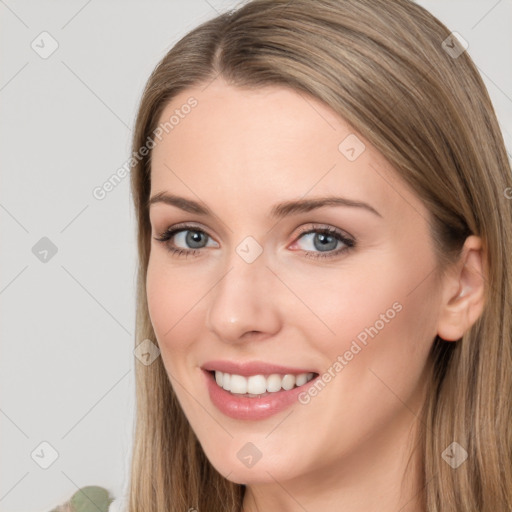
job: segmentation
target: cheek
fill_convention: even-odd
[[[397,317],[406,293],[408,277],[403,274],[394,275],[388,270],[375,269],[375,264],[354,261],[354,265],[350,262],[340,264],[339,268],[289,267],[280,269],[279,273],[282,279],[294,293],[287,292],[287,308],[281,308],[288,321],[293,317],[303,330],[308,333],[307,339],[314,340],[325,353],[333,353],[343,348],[347,340],[351,340],[361,334],[360,339],[364,341],[366,329],[377,323],[379,331]]]
[[[318,386],[319,392],[300,396],[306,411],[318,412],[324,425],[337,425],[344,435],[339,437],[333,430],[329,446],[323,454],[327,459],[348,449],[352,442],[356,445],[368,436],[375,434],[396,418],[406,422],[414,418],[412,411],[419,411],[425,366],[435,333],[436,302],[439,298],[433,279],[426,279],[418,286],[424,277],[413,260],[403,261],[398,266],[395,258],[390,258],[386,272],[386,258],[381,258],[382,266],[365,266],[359,270],[354,268],[332,273],[329,279],[321,276],[326,271],[310,272],[307,278],[293,280],[290,272],[288,282],[295,285],[294,291],[310,304],[315,315],[302,309],[302,318],[297,321],[309,344],[309,353],[321,353],[324,364],[322,379],[326,387]],[[325,324],[335,333],[330,333]]]
[[[359,261],[357,266],[334,269],[313,269],[308,272],[300,272],[300,276],[291,270],[283,270],[283,278],[309,308],[297,300],[289,304],[289,311],[300,311],[294,318],[314,351],[321,352],[326,368],[332,367],[342,357],[342,369],[339,364],[331,371],[346,374],[345,384],[357,388],[364,379],[375,380],[375,376],[368,375],[368,368],[379,369],[390,383],[394,382],[404,388],[421,374],[436,332],[436,319],[439,297],[439,292],[432,277],[425,278],[432,266],[427,258],[421,262],[404,253],[401,259],[395,254],[381,254],[372,264]],[[291,319],[291,312],[286,316]]]
[[[397,392],[409,393],[416,385],[425,365],[435,334],[435,325],[429,312],[429,297],[417,298],[397,293],[391,293],[387,296],[377,297],[372,304],[365,303],[366,308],[364,312],[348,309],[338,324],[340,331],[345,328],[339,338],[335,348],[326,349],[332,362],[341,354],[347,384],[353,385],[354,391],[361,392],[360,383],[364,381],[368,386],[385,389],[380,384],[387,384]],[[379,377],[383,382],[379,383]]]
[[[151,256],[148,266],[146,286],[149,314],[160,349],[165,361],[167,352],[171,351],[175,354],[184,353],[189,346],[189,340],[193,339],[196,329],[200,329],[201,323],[193,320],[201,310],[201,301],[207,289],[209,281],[205,282],[197,272],[183,271],[178,271],[171,266],[164,255]]]

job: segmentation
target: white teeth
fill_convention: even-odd
[[[282,381],[282,385],[283,389],[288,390],[289,390],[295,387],[296,379],[295,375],[288,374],[283,377]]]
[[[280,391],[281,389],[290,390],[297,386],[301,386],[312,380],[314,373],[303,373],[298,375],[288,374],[284,375],[276,374],[272,374],[266,377],[263,375],[255,375],[247,377],[215,371],[215,378],[217,385],[230,392],[236,394],[248,394],[252,396],[257,396],[262,394],[276,392]]]
[[[264,393],[267,391],[266,386],[267,386],[266,382],[266,378],[262,375],[256,375],[248,377],[247,382],[248,380],[247,389],[248,393],[256,395]]]
[[[222,382],[222,386],[224,390],[230,391],[230,385],[231,375],[226,373],[224,374],[223,375]]]
[[[247,389],[248,379],[242,376],[238,375],[231,375],[230,384],[230,392],[237,394],[243,394],[247,393]]]
[[[271,374],[267,379],[266,388],[268,392],[276,392],[280,390],[282,386],[282,377],[278,374]]]
[[[296,385],[299,386],[303,385],[304,384],[308,381],[308,374],[301,374],[296,377]]]

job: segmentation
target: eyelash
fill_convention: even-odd
[[[332,258],[340,255],[354,248],[356,244],[354,239],[348,237],[336,228],[329,226],[318,226],[314,225],[310,227],[301,229],[296,239],[297,241],[306,234],[317,233],[325,234],[333,237],[344,244],[345,246],[336,250],[323,252],[319,251],[304,251],[306,257],[315,259],[322,258]]]
[[[346,245],[334,251],[304,251],[306,257],[315,259],[322,258],[330,258],[338,256],[354,248],[356,244],[355,240],[346,236],[336,228],[329,226],[314,226],[301,229],[295,241],[307,234],[316,233],[320,233],[332,236],[337,240]],[[210,238],[206,232],[196,226],[184,224],[176,226],[167,230],[159,235],[158,237],[154,237],[155,240],[164,244],[169,252],[178,257],[183,256],[185,257],[198,255],[202,249],[185,249],[173,247],[168,243],[175,234],[184,231],[189,231],[201,233]]]

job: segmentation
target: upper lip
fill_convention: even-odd
[[[260,361],[253,361],[239,362],[224,360],[218,360],[214,361],[209,361],[201,366],[202,369],[208,371],[220,371],[225,373],[246,376],[256,375],[281,374],[283,375],[288,374],[298,375],[304,373],[318,373],[313,370],[300,368],[293,368]]]

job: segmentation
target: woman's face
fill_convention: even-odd
[[[235,88],[218,79],[208,86],[189,89],[173,99],[161,117],[162,124],[174,116],[152,154],[150,219],[152,228],[151,252],[146,280],[149,309],[162,359],[180,403],[209,460],[221,474],[238,483],[279,482],[314,474],[321,482],[371,466],[375,469],[400,453],[416,423],[423,397],[427,356],[435,335],[441,293],[435,275],[436,261],[428,226],[428,213],[418,198],[404,185],[382,155],[324,104],[282,86],[255,90]]]

